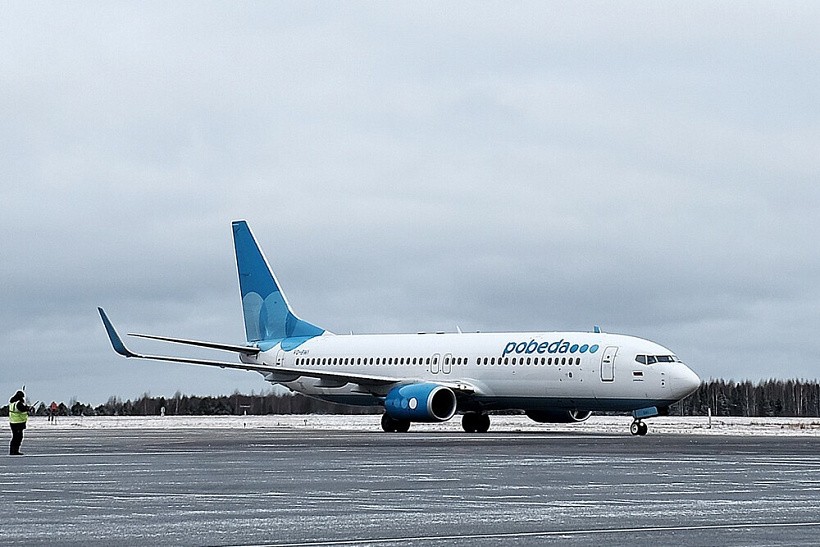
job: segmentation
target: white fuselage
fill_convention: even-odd
[[[699,378],[669,350],[653,342],[632,336],[582,332],[545,332],[541,333],[470,333],[363,335],[325,335],[309,339],[294,349],[283,350],[278,346],[247,361],[286,368],[394,378],[398,381],[449,382],[467,382],[476,392],[459,400],[459,408],[471,410],[498,410],[510,408],[526,410],[633,410],[651,406],[666,407],[689,394],[699,385]],[[268,380],[305,394],[336,402],[355,404],[381,404],[374,390],[363,391],[356,383],[332,383],[307,376],[298,377],[267,375]],[[650,356],[650,365],[636,361],[637,356]]]

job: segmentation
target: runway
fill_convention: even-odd
[[[0,482],[4,511],[2,529],[13,544],[39,544],[334,545],[389,545],[614,544],[655,545],[662,542],[689,545],[816,545],[820,534],[820,439],[816,436],[757,436],[654,434],[644,437],[572,429],[565,431],[510,430],[470,435],[453,430],[421,429],[403,435],[356,428],[319,429],[300,425],[296,427],[56,428],[31,430],[24,444],[25,458],[1,457]]]

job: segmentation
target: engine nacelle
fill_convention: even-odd
[[[392,418],[420,422],[442,422],[451,419],[457,410],[457,402],[455,394],[450,388],[433,383],[418,383],[394,387],[388,393],[384,401],[386,413]]]
[[[525,413],[531,419],[540,423],[569,423],[582,422],[588,419],[592,413],[591,411],[570,410],[554,410],[540,411],[530,410]]]

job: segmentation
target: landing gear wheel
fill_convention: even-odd
[[[648,433],[648,426],[644,422],[635,420],[630,426],[630,433],[633,435],[638,435],[643,436]]]
[[[466,412],[462,419],[462,426],[465,432],[472,433],[476,432],[480,433],[484,433],[488,431],[490,426],[490,417],[486,414],[475,412]]]
[[[386,432],[396,432],[397,430],[396,425],[396,421],[392,419],[387,413],[382,415],[381,421],[381,425],[382,429]]]
[[[480,414],[478,418],[478,426],[476,430],[479,433],[485,433],[489,430],[490,426],[490,419],[489,415],[485,414]]]
[[[476,432],[478,428],[479,414],[474,412],[468,412],[463,415],[462,422],[462,427],[466,433],[472,433]]]
[[[382,429],[386,432],[399,432],[403,433],[409,431],[411,423],[409,420],[394,419],[386,413],[382,415],[381,422]]]

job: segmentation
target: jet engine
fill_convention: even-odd
[[[433,383],[418,383],[398,386],[391,389],[385,398],[384,402],[386,413],[392,418],[399,420],[406,420],[418,422],[442,422],[451,419],[457,410],[457,402],[455,394],[450,388]]]
[[[545,411],[537,410],[530,410],[525,413],[531,419],[540,423],[567,423],[582,422],[588,419],[592,413],[591,411],[572,410],[549,410]]]

